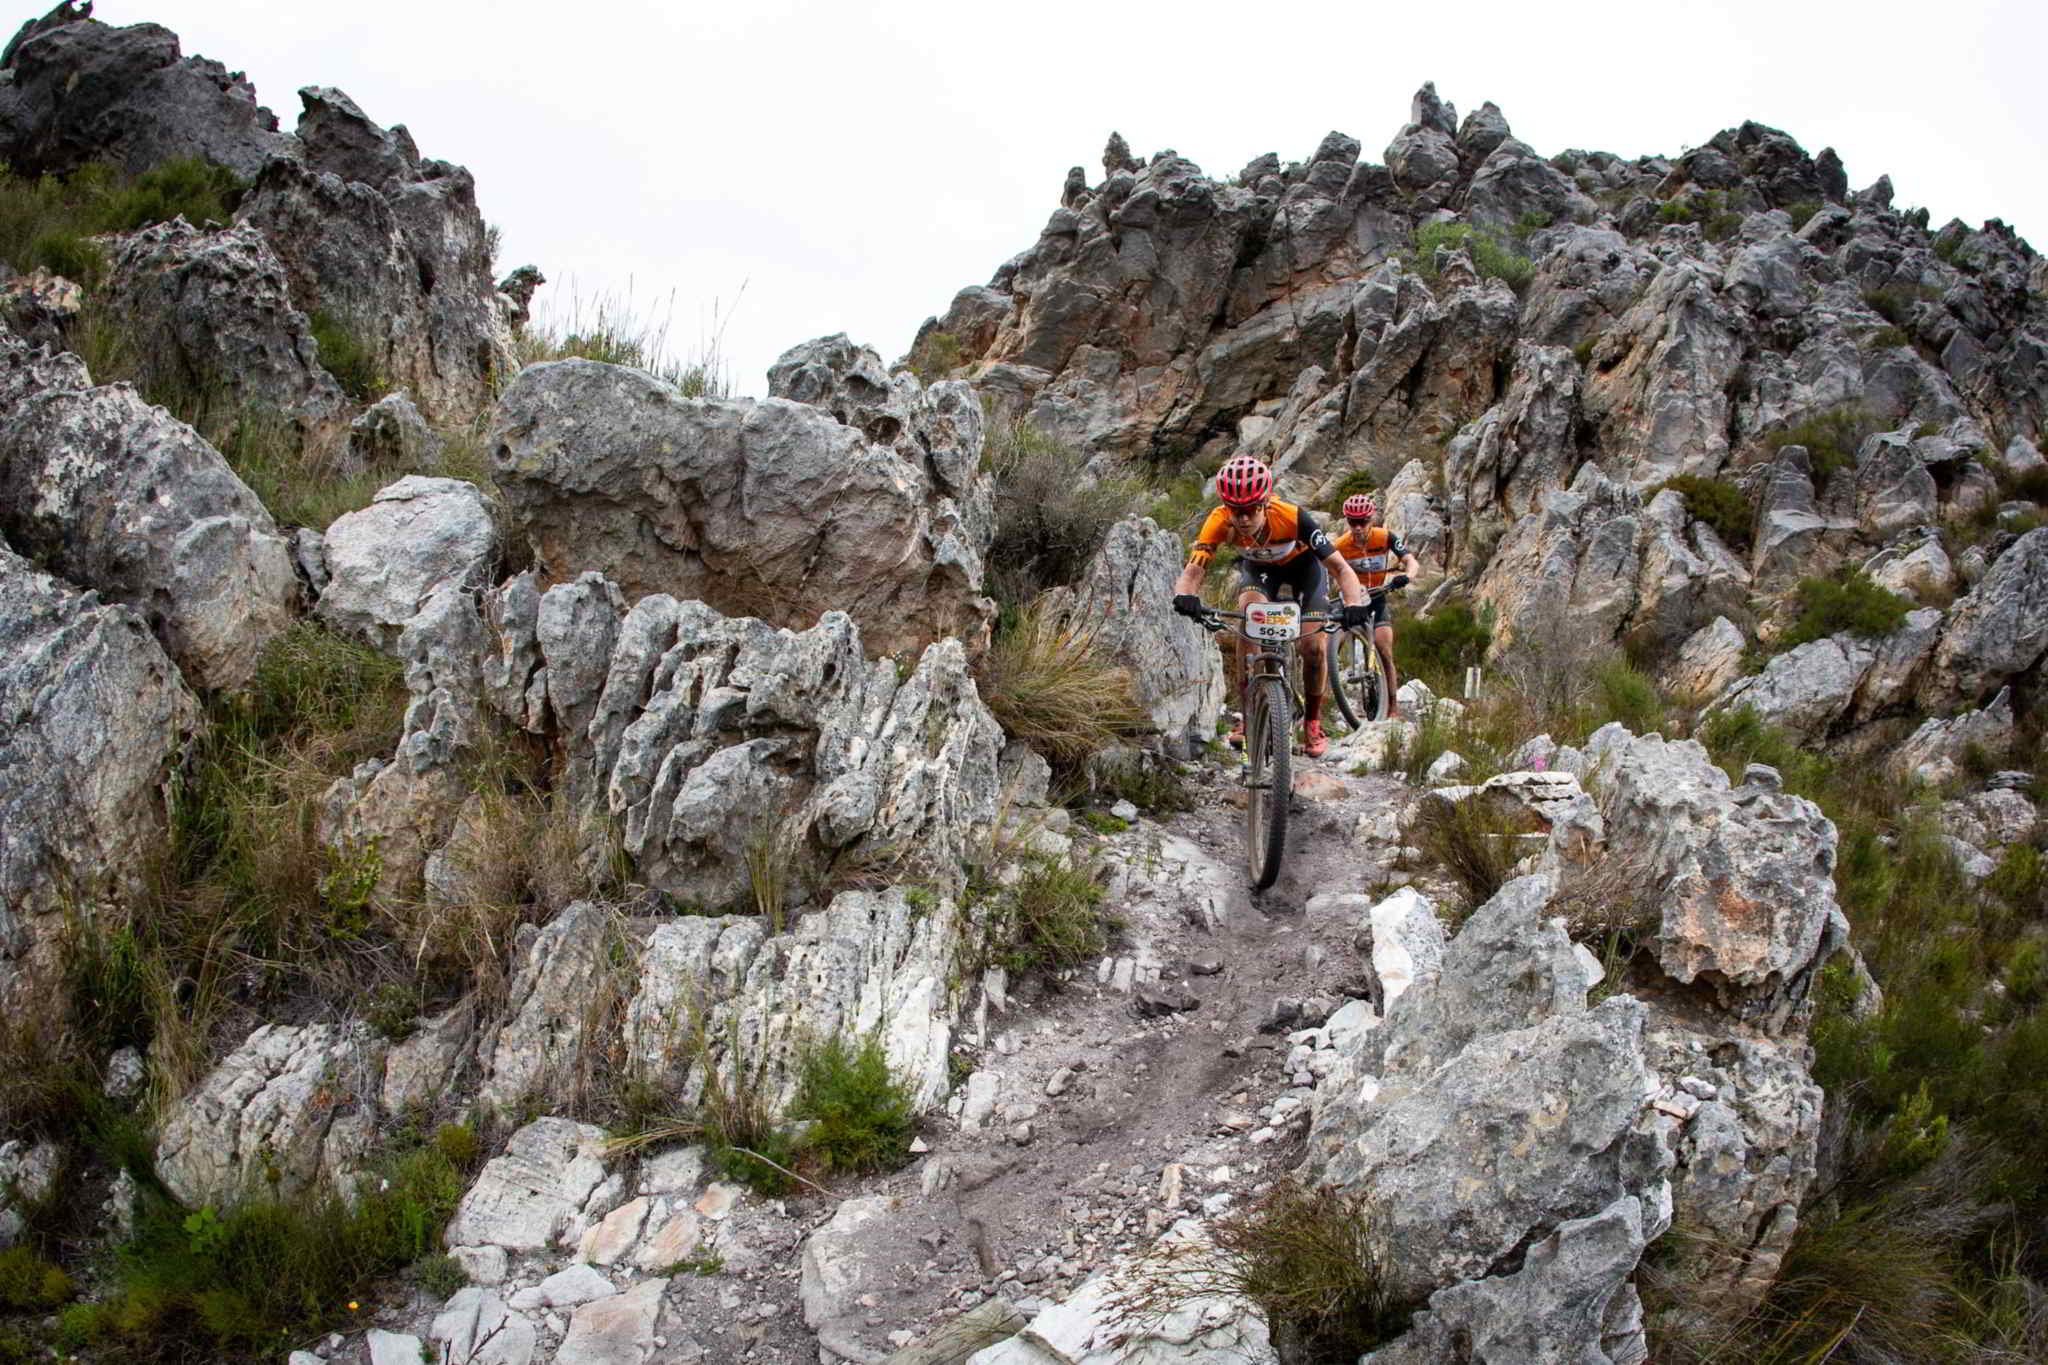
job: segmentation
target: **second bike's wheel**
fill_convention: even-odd
[[[1347,725],[1355,730],[1370,716],[1361,716],[1354,708],[1352,671],[1359,667],[1357,634],[1353,631],[1338,631],[1327,636],[1325,667],[1326,691],[1333,695],[1339,711]]]
[[[1353,711],[1359,716],[1361,723],[1386,720],[1393,704],[1386,672],[1386,662],[1371,637],[1360,632],[1346,632],[1350,654],[1346,662],[1347,673],[1344,686],[1351,693]]]
[[[1280,678],[1265,678],[1254,685],[1246,731],[1248,781],[1246,806],[1248,866],[1254,891],[1263,891],[1277,880],[1284,857],[1286,828],[1291,789],[1290,759],[1292,740],[1292,723],[1287,686]]]

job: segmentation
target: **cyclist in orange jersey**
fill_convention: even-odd
[[[1419,571],[1418,559],[1390,529],[1374,525],[1380,511],[1372,498],[1362,494],[1347,498],[1341,510],[1348,527],[1333,544],[1336,551],[1349,564],[1367,590],[1384,586],[1389,591],[1403,589]],[[1384,592],[1369,601],[1375,646],[1384,660],[1389,689],[1389,718],[1399,719],[1398,676],[1393,659],[1394,628]]]
[[[1328,578],[1335,577],[1345,604],[1332,613],[1346,626],[1364,626],[1371,618],[1357,577],[1307,510],[1272,498],[1273,480],[1270,469],[1257,458],[1242,454],[1228,461],[1214,482],[1221,505],[1212,510],[1175,585],[1174,610],[1197,619],[1203,607],[1198,592],[1216,550],[1228,543],[1239,555],[1239,605],[1277,598],[1282,587],[1290,587],[1306,613],[1322,611]],[[1320,637],[1309,633],[1299,640],[1305,698],[1304,752],[1318,758],[1329,748],[1320,720],[1324,690],[1324,647]],[[1249,678],[1250,641],[1238,639],[1241,683]],[[1241,722],[1231,741],[1242,742]]]

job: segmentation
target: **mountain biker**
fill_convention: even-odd
[[[1335,576],[1345,603],[1334,615],[1346,626],[1364,626],[1371,618],[1358,579],[1307,509],[1272,498],[1273,476],[1267,465],[1252,455],[1236,455],[1216,475],[1215,490],[1222,505],[1212,508],[1198,536],[1189,560],[1174,585],[1174,611],[1199,620],[1203,607],[1198,593],[1215,552],[1226,543],[1239,553],[1239,609],[1252,602],[1273,599],[1287,586],[1308,613],[1323,610],[1327,577]],[[1320,720],[1324,689],[1324,646],[1318,637],[1307,633],[1298,642],[1306,701],[1305,753],[1319,758],[1329,747]],[[1242,701],[1248,699],[1250,640],[1238,639]],[[1231,741],[1242,742],[1242,720]]]
[[[1380,512],[1372,497],[1362,494],[1348,497],[1341,508],[1347,527],[1333,546],[1355,572],[1366,590],[1383,587],[1390,592],[1404,587],[1420,572],[1417,558],[1391,529],[1374,525]],[[1373,594],[1369,602],[1375,644],[1383,660],[1389,689],[1389,718],[1400,718],[1397,690],[1398,678],[1393,659],[1394,632],[1386,593]]]

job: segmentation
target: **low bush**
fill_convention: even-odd
[[[1132,476],[1095,477],[1089,473],[1089,458],[1026,420],[999,424],[989,433],[984,456],[996,483],[997,542],[1003,550],[992,577],[991,592],[1002,604],[1018,608],[1049,587],[1076,582],[1111,527],[1125,516],[1143,514],[1157,499],[1144,482]]]
[[[1808,199],[1795,202],[1786,206],[1786,211],[1792,219],[1792,228],[1796,232],[1803,228],[1822,207],[1822,201],[1814,199]]]
[[[802,1139],[802,1153],[823,1172],[855,1174],[894,1169],[909,1159],[914,1127],[913,1097],[907,1085],[890,1069],[879,1036],[872,1032],[856,1045],[836,1034],[812,1043],[804,1054],[789,1117],[810,1123]]]
[[[1659,488],[1676,490],[1684,497],[1688,515],[1708,525],[1727,546],[1738,552],[1747,552],[1752,542],[1755,512],[1748,499],[1736,485],[1724,480],[1691,475],[1680,475],[1666,481]]]
[[[1742,212],[1729,209],[1726,192],[1709,190],[1693,194],[1684,194],[1666,201],[1660,206],[1658,215],[1660,222],[1674,224],[1694,223],[1700,225],[1707,241],[1719,243],[1732,239],[1741,229],[1744,219]]]
[[[976,665],[981,696],[1007,734],[1061,764],[1072,764],[1142,728],[1144,719],[1136,704],[1131,676],[1098,642],[1095,631],[1050,599],[1042,598],[1024,608],[1007,629],[1001,629]]]
[[[1823,482],[1835,472],[1852,466],[1864,439],[1886,429],[1884,420],[1859,405],[1851,404],[1836,407],[1779,428],[1765,436],[1765,444],[1774,454],[1787,446],[1798,445],[1806,450],[1816,476]]]
[[[105,233],[126,232],[181,216],[194,225],[228,221],[248,185],[224,168],[197,157],[172,160],[134,178],[105,163],[88,164],[64,176],[24,177],[0,168],[0,260],[25,272],[41,266],[89,288],[98,286],[107,265],[105,254],[90,238]]]
[[[1481,277],[1501,280],[1518,293],[1528,286],[1534,272],[1530,258],[1514,251],[1511,246],[1492,230],[1465,223],[1429,222],[1416,230],[1414,248],[1405,255],[1410,267],[1432,284],[1439,281],[1437,254],[1440,249],[1465,250]]]
[[[951,378],[965,360],[964,348],[955,334],[942,330],[935,330],[921,338],[914,346],[908,358],[908,366],[918,379],[927,385]]]
[[[328,1189],[296,1198],[255,1198],[230,1207],[185,1208],[145,1182],[134,1234],[114,1263],[114,1283],[107,1297],[66,1311],[59,1334],[77,1345],[95,1345],[131,1361],[182,1361],[197,1342],[221,1353],[274,1353],[283,1342],[352,1325],[379,1278],[439,1251],[439,1234],[466,1188],[471,1171],[448,1156],[463,1144],[435,1139],[386,1155],[350,1201]]]
[[[1913,605],[1910,600],[1880,587],[1859,570],[1845,569],[1830,577],[1812,577],[1801,580],[1795,592],[1799,611],[1790,628],[1775,642],[1781,650],[1846,632],[1870,640],[1882,638],[1899,630]]]
[[[1414,832],[1414,842],[1429,864],[1442,867],[1463,887],[1471,907],[1482,905],[1515,875],[1513,870],[1524,856],[1541,848],[1540,842],[1523,838],[1539,828],[1525,815],[1491,799],[1475,797],[1460,801],[1424,800]]]
[[[1453,693],[1461,689],[1465,669],[1481,663],[1492,640],[1491,616],[1476,616],[1468,604],[1461,601],[1443,605],[1427,616],[1408,617],[1398,622],[1396,660],[1403,677],[1419,678],[1440,693]]]

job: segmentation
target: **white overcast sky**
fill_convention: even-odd
[[[178,31],[186,49],[245,71],[287,130],[296,123],[301,85],[338,85],[382,124],[406,123],[424,154],[465,164],[475,173],[485,217],[503,229],[502,268],[535,262],[551,280],[541,297],[559,312],[607,296],[668,327],[670,349],[687,357],[721,317],[736,391],[761,394],[767,365],[788,345],[841,330],[893,360],[907,350],[919,323],[1036,239],[1072,164],[1097,181],[1106,134],[1119,129],[1140,157],[1171,147],[1222,177],[1265,150],[1300,160],[1333,128],[1358,137],[1373,160],[1406,120],[1411,94],[1427,78],[1463,113],[1490,99],[1540,155],[1576,146],[1629,156],[1676,153],[1748,118],[1786,130],[1811,152],[1833,144],[1857,188],[1889,172],[1901,206],[1928,206],[1936,222],[1999,217],[2048,250],[2048,23],[2040,0],[1995,0],[1538,5],[1523,2],[1167,4],[1061,0],[1009,5],[858,0],[455,4],[424,0],[279,5],[275,0],[101,0],[95,16],[116,25],[151,20]]]

